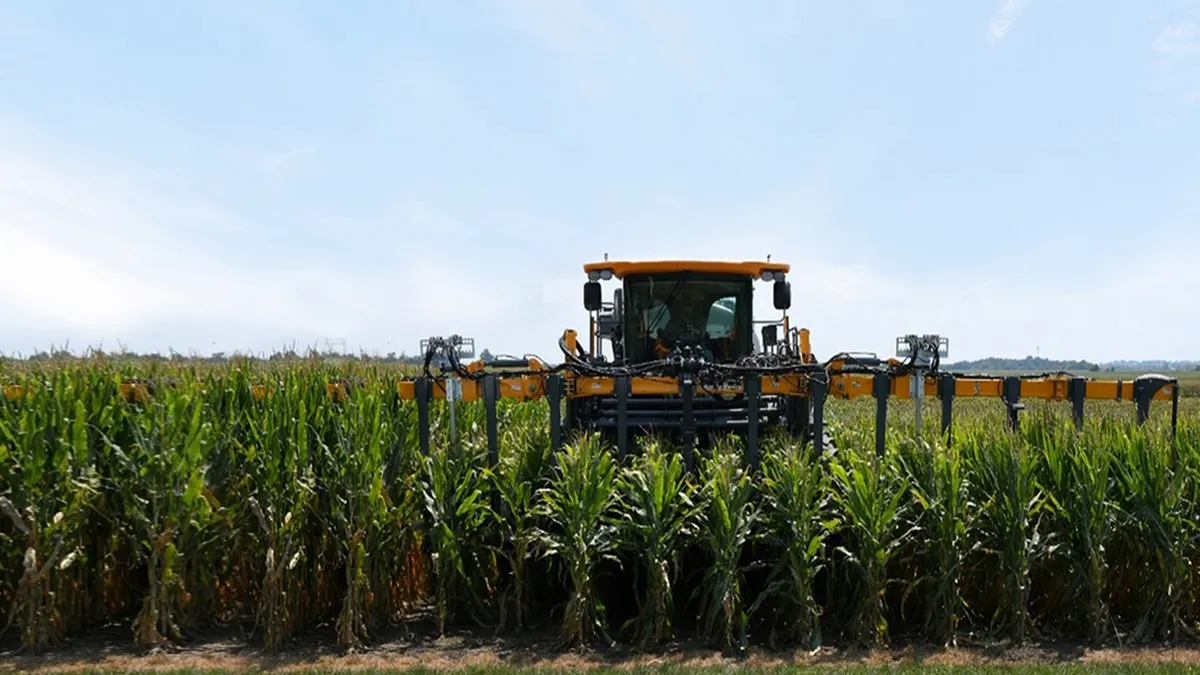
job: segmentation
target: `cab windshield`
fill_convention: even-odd
[[[705,274],[672,273],[627,277],[625,281],[625,354],[629,361],[636,363],[662,358],[683,343],[695,344],[703,350],[708,358],[720,361],[732,360],[749,353],[752,328],[751,319],[751,280],[743,276]]]

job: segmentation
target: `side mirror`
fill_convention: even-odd
[[[774,303],[774,307],[779,310],[786,310],[790,308],[791,302],[790,282],[785,280],[777,280],[774,284],[773,295]]]
[[[602,301],[601,286],[598,281],[587,281],[584,286],[584,304],[587,311],[599,311],[602,307]]]
[[[778,343],[778,326],[774,324],[762,326],[762,344],[764,349],[768,349],[777,345]]]

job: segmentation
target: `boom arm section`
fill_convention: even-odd
[[[1145,396],[1153,400],[1170,401],[1176,396],[1176,379],[1159,376],[1145,376],[1131,380],[1098,380],[1063,373],[1043,375],[999,377],[940,374],[923,377],[924,394],[929,397],[941,397],[947,394],[941,381],[949,377],[954,383],[952,397],[983,397],[1002,398],[1015,392],[1019,397],[1055,401],[1073,400],[1078,397],[1102,400],[1136,400]],[[850,399],[874,395],[874,374],[834,374],[832,378],[831,394],[839,398]],[[889,395],[901,399],[911,399],[911,375],[889,377]]]
[[[571,330],[559,342],[567,361],[553,368],[536,359],[502,364],[499,372],[480,361],[463,366],[449,353],[453,375],[434,376],[427,368],[424,376],[402,380],[396,385],[400,398],[418,401],[422,428],[422,449],[428,450],[427,424],[429,400],[449,398],[485,402],[489,424],[489,448],[493,448],[495,405],[500,397],[528,401],[549,398],[553,442],[557,448],[562,439],[559,402],[598,399],[616,407],[613,416],[620,453],[625,454],[632,402],[638,398],[679,401],[680,409],[657,423],[680,427],[684,432],[684,452],[690,463],[696,396],[741,401],[751,463],[756,463],[759,410],[768,402],[785,402],[789,411],[803,411],[808,417],[800,425],[811,439],[824,439],[824,403],[828,395],[846,400],[869,396],[877,399],[876,451],[883,452],[888,399],[916,399],[919,423],[921,399],[940,399],[942,434],[950,434],[954,398],[999,398],[1007,407],[1009,427],[1016,430],[1024,399],[1071,402],[1074,423],[1082,429],[1085,400],[1129,400],[1135,403],[1137,424],[1147,421],[1152,400],[1172,402],[1171,433],[1177,428],[1179,388],[1178,379],[1150,374],[1130,380],[1100,380],[1061,373],[996,377],[939,371],[936,358],[923,362],[915,349],[909,360],[881,360],[868,355],[841,354],[820,365],[806,352],[759,355],[731,364],[709,363],[691,354],[632,367],[588,361],[581,353]],[[794,412],[790,423],[797,426]]]
[[[881,427],[886,423],[887,398],[907,399],[938,398],[941,404],[941,428],[944,435],[951,431],[953,402],[955,398],[999,398],[1007,407],[1009,427],[1016,429],[1019,425],[1019,413],[1023,408],[1022,399],[1071,402],[1075,428],[1082,429],[1084,422],[1084,405],[1086,400],[1129,400],[1135,403],[1136,421],[1140,425],[1148,420],[1151,401],[1171,401],[1171,433],[1177,429],[1180,388],[1177,379],[1158,375],[1146,375],[1130,380],[1099,380],[1062,373],[998,377],[944,373],[893,376],[886,372],[872,374],[860,373],[832,375],[831,395],[848,400],[870,395],[877,399],[876,427]],[[877,432],[877,450],[882,450],[882,439]]]

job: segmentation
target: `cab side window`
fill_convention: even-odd
[[[707,332],[710,338],[717,339],[722,339],[730,337],[735,326],[736,320],[736,306],[737,300],[735,296],[729,296],[716,300],[710,308],[707,323]]]
[[[670,320],[670,312],[666,305],[656,300],[655,305],[643,312],[643,324],[646,330],[646,334],[652,337],[657,337],[658,331],[667,326]]]

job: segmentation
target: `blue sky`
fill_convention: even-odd
[[[811,330],[819,357],[843,350],[890,352],[897,334],[935,332],[950,336],[952,359],[1033,354],[1066,358],[1200,358],[1200,0],[1070,3],[1030,0],[717,3],[692,1],[240,2],[229,0],[85,3],[50,0],[38,3],[0,2],[0,307],[0,351],[27,353],[53,345],[127,347],[138,351],[261,352],[343,338],[349,350],[416,352],[420,337],[461,332],[497,352],[534,353],[558,362],[557,338],[567,326],[585,330],[581,265],[602,257],[772,259],[792,263],[793,319]]]

